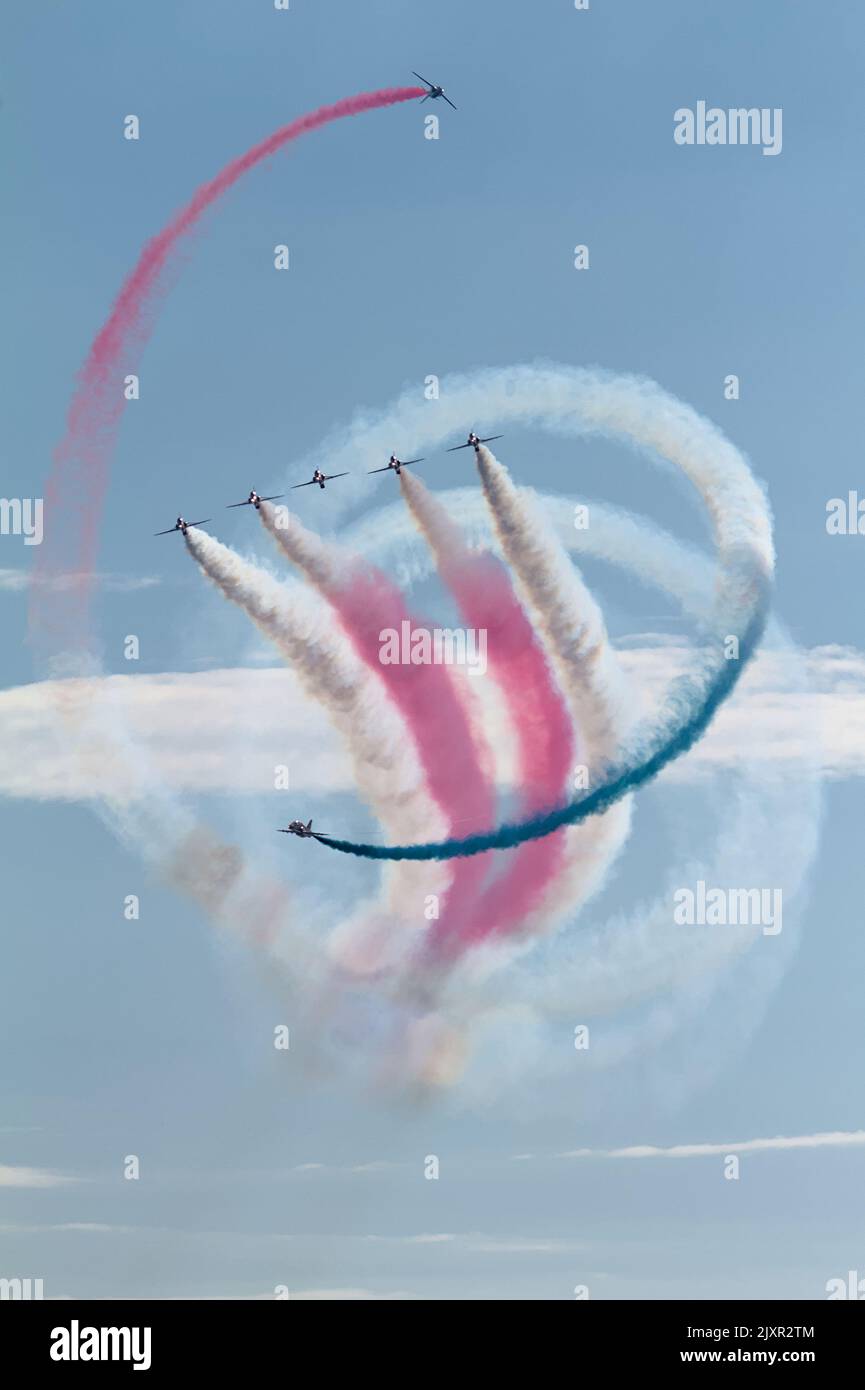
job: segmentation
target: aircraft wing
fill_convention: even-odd
[[[427,79],[423,77],[418,73],[414,70],[412,70],[413,75],[415,76],[428,87],[432,87],[434,85]]]
[[[279,494],[275,495],[265,496],[258,499],[261,501],[277,500],[280,498],[284,497],[285,494]]]
[[[226,509],[236,508],[248,505],[252,505],[249,499],[247,499],[242,502],[235,504],[227,504]]]
[[[461,449],[469,447],[474,447],[468,442],[467,442],[458,446],[453,446],[447,449],[446,452],[452,452],[457,451]]]
[[[367,471],[370,474],[386,471],[395,471],[396,465],[391,465],[389,464],[383,467]],[[400,460],[400,467],[405,467],[424,460],[421,458],[410,460]]]
[[[318,480],[312,479],[308,481],[297,485],[293,485],[291,490],[298,488],[316,484]]]
[[[166,534],[170,534],[176,531],[180,530],[180,528],[176,526],[172,527],[158,533],[154,533],[155,536],[162,536]]]
[[[486,437],[480,440],[481,443],[491,442],[498,439],[502,438],[504,436],[500,435],[498,436],[494,436]]]
[[[189,522],[187,523],[187,527],[196,527],[207,523],[212,519],[207,518],[199,521]]]
[[[445,101],[450,105],[451,105],[454,110],[458,110],[454,103],[450,100],[443,91],[442,95]]]
[[[325,475],[325,481],[329,481],[343,476],[348,476],[348,471],[339,474],[333,475]]]

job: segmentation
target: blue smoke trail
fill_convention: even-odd
[[[752,578],[759,595],[740,639],[738,659],[727,660],[701,683],[688,676],[675,682],[669,699],[674,708],[691,711],[663,738],[655,751],[609,770],[605,780],[598,787],[569,804],[542,813],[524,821],[502,825],[496,829],[464,838],[411,845],[385,846],[352,842],[322,836],[320,842],[335,850],[365,858],[383,860],[429,860],[471,856],[495,849],[508,849],[605,812],[615,802],[653,780],[668,764],[689,751],[707,730],[720,706],[731,695],[744,669],[757,650],[766,627],[769,605],[769,581],[761,575]]]

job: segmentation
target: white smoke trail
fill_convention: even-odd
[[[715,612],[716,635],[723,635],[754,599],[754,582],[771,574],[774,562],[770,515],[765,495],[742,455],[712,423],[647,379],[545,363],[479,371],[471,376],[442,379],[434,404],[409,390],[390,407],[376,415],[366,414],[322,445],[336,470],[370,456],[370,448],[380,448],[383,437],[405,439],[426,450],[439,444],[472,419],[493,422],[499,431],[510,422],[573,436],[608,435],[649,453],[650,457],[681,472],[697,490],[711,521],[722,568]]]
[[[265,502],[258,507],[259,516],[265,528],[291,563],[302,571],[321,593],[349,580],[350,557],[301,524],[296,516],[284,505],[275,506]]]
[[[326,609],[295,588],[291,590],[205,533],[193,527],[186,535],[187,546],[203,572],[231,601],[239,605],[294,668],[309,694],[325,708],[351,748],[358,790],[391,833],[426,834],[432,826],[443,829],[440,813],[427,793],[423,773],[410,740],[404,734],[402,721],[383,688],[371,677]],[[381,966],[381,952],[403,952],[411,948],[425,924],[422,911],[425,896],[440,890],[447,877],[439,865],[433,873],[403,872],[419,866],[401,865],[398,872],[385,875],[384,902],[365,909],[335,933],[329,942],[336,959],[347,969],[361,971]],[[401,922],[402,932],[394,932],[394,921]]]
[[[388,452],[394,439],[405,440],[411,451],[429,451],[463,432],[468,421],[489,422],[498,433],[510,423],[583,439],[596,434],[618,438],[681,471],[697,489],[710,514],[719,547],[727,557],[744,548],[769,573],[773,563],[771,521],[765,496],[742,455],[712,423],[648,379],[540,362],[504,368],[483,369],[472,374],[442,378],[434,402],[413,386],[384,410],[363,412],[348,426],[333,432],[314,451],[318,460],[325,452],[334,471],[372,465],[380,454]],[[357,499],[335,493],[328,512],[336,518]]]
[[[589,775],[611,763],[620,750],[631,724],[625,684],[617,658],[609,643],[601,611],[584,582],[533,504],[529,492],[514,485],[506,469],[483,444],[477,452],[478,472],[499,540],[523,595],[544,635],[548,655],[585,743]],[[534,925],[536,930],[589,900],[602,887],[606,874],[629,836],[632,802],[629,796],[614,805],[605,815],[566,829],[566,863],[547,894]]]
[[[612,757],[631,723],[627,688],[616,654],[610,646],[603,617],[595,599],[535,505],[530,490],[515,486],[505,466],[483,445],[477,455],[478,472],[502,550],[546,640],[548,654],[559,677],[574,716],[595,757],[602,761]]]

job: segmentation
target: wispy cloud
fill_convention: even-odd
[[[799,1136],[778,1136],[770,1138],[758,1138],[726,1143],[710,1143],[688,1144],[665,1147],[642,1145],[609,1150],[597,1149],[579,1149],[560,1154],[561,1158],[623,1158],[627,1159],[660,1158],[689,1158],[709,1156],[721,1156],[732,1153],[799,1150],[804,1149],[856,1147],[865,1145],[865,1130],[849,1132],[838,1131]]]
[[[351,1167],[348,1171],[355,1173],[372,1173],[384,1171],[398,1167],[405,1166],[386,1160],[375,1160]]]
[[[74,573],[38,578],[27,569],[19,568],[0,568],[0,592],[16,593],[26,591],[34,582],[51,591],[62,592],[74,588],[83,582],[85,577]],[[155,587],[163,582],[161,576],[146,576],[112,573],[101,573],[93,576],[87,581],[106,592],[128,593]]]
[[[146,1228],[97,1222],[78,1222],[28,1224],[15,1222],[0,1224],[0,1232],[7,1234],[29,1234],[33,1235],[62,1233],[67,1234],[130,1235],[149,1229]],[[158,1228],[149,1228],[151,1231]]]
[[[106,701],[166,786],[188,792],[258,794],[273,787],[274,763],[290,765],[293,791],[342,792],[354,789],[352,765],[344,745],[319,706],[308,698],[290,669],[244,667],[185,673],[111,676],[85,681],[49,681],[0,691],[0,717],[7,735],[0,747],[0,794],[38,799],[85,799],[102,794],[128,794],[126,764],[114,769],[103,745],[84,748],[69,740],[55,743],[58,703]],[[714,768],[738,766],[746,756],[779,766],[812,754],[802,743],[803,729],[815,742],[825,775],[840,778],[865,775],[865,653],[833,645],[814,649],[805,658],[809,688],[802,692],[784,690],[783,654],[763,653],[746,673],[736,697],[721,711],[712,729],[694,750],[664,775],[677,782],[698,779]],[[642,638],[621,650],[621,662],[645,711],[655,708],[665,685],[687,666],[688,648],[675,640]],[[505,787],[516,771],[504,764],[498,770]],[[491,713],[490,742],[508,744],[497,737]]]
[[[309,1289],[291,1292],[292,1301],[399,1301],[420,1299],[421,1295],[407,1291],[378,1292],[367,1289],[350,1287],[344,1288]]]
[[[500,1255],[508,1254],[515,1255],[550,1255],[574,1252],[584,1248],[580,1243],[555,1240],[533,1240],[529,1239],[517,1240],[494,1240],[468,1243],[466,1248],[473,1253]]]
[[[393,1236],[371,1235],[364,1238],[370,1241],[403,1245],[428,1245],[452,1243],[460,1238],[454,1233],[420,1233],[415,1235],[403,1236]]]
[[[311,1161],[293,1166],[290,1171],[294,1173],[318,1172],[329,1175],[342,1174],[363,1174],[383,1172],[399,1168],[405,1168],[409,1165],[388,1160],[372,1160],[358,1164],[352,1165],[329,1164]]]
[[[525,1236],[492,1236],[477,1232],[461,1233],[424,1233],[401,1236],[369,1235],[368,1240],[400,1246],[425,1246],[441,1244],[456,1244],[464,1251],[477,1254],[553,1254],[573,1251],[585,1248],[581,1243],[566,1239]]]
[[[77,1179],[47,1170],[21,1166],[0,1165],[0,1188],[17,1188],[44,1189],[60,1187],[74,1183]]]

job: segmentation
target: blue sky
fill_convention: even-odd
[[[826,501],[860,485],[860,69],[865,20],[848,4],[733,3],[703,14],[685,0],[551,5],[348,3],[153,3],[135,7],[9,6],[4,17],[0,125],[9,186],[3,213],[5,303],[4,496],[39,496],[81,358],[145,239],[228,159],[292,117],[351,92],[409,81],[412,67],[445,84],[460,110],[441,112],[441,139],[424,141],[421,110],[408,106],[342,123],[299,143],[233,190],[188,249],[141,365],[142,399],[127,410],[110,488],[98,568],[134,584],[101,590],[96,609],[106,671],[127,674],[122,637],[140,635],[140,676],[249,664],[254,650],[245,621],[202,585],[175,538],[151,539],[178,513],[216,517],[216,535],[263,551],[251,516],[213,509],[294,478],[330,431],[427,376],[543,358],[645,373],[722,426],[769,487],[779,558],[776,610],[799,647],[863,647],[860,538],[826,535]],[[594,1297],[821,1297],[827,1279],[862,1266],[861,1149],[760,1153],[744,1157],[740,1182],[723,1182],[719,1159],[557,1160],[566,1149],[729,1141],[860,1128],[862,1071],[860,885],[861,751],[853,745],[825,789],[819,855],[800,909],[799,947],[744,1043],[720,1003],[691,1041],[716,1055],[700,1085],[676,1086],[676,1046],[657,1072],[639,1056],[588,1085],[568,1076],[465,1103],[415,1109],[377,1103],[349,1080],[303,1086],[274,1060],[268,1037],[283,1005],[267,972],[155,878],[84,804],[59,802],[37,786],[0,802],[4,873],[1,1162],[75,1177],[57,1188],[0,1187],[4,1276],[44,1276],[47,1295],[266,1296],[274,1287],[430,1297],[565,1298],[587,1281]],[[637,456],[603,443],[571,446],[513,430],[501,455],[520,481],[644,513],[687,541],[706,543],[704,521],[687,494]],[[593,914],[625,913],[652,891],[657,857],[714,827],[717,812],[693,786],[647,791],[626,856]],[[783,108],[784,150],[774,159],[753,148],[679,148],[672,140],[674,110],[698,102]],[[301,519],[335,535],[389,499],[390,477],[300,494]],[[616,638],[656,629],[666,606],[621,577],[588,563]],[[0,592],[5,634],[0,685],[10,691],[34,679],[24,595],[11,578]],[[285,811],[273,794],[201,798],[206,816],[231,832],[268,825]],[[440,456],[423,477],[444,490],[467,483],[465,455]],[[19,537],[0,536],[0,575],[31,563]],[[142,1154],[142,1180],[122,1181],[122,1157]],[[290,245],[292,271],[275,275],[271,248]],[[142,921],[123,921],[125,894],[142,894]],[[422,1181],[425,1154],[442,1155],[442,1179]],[[574,272],[574,244],[589,244],[591,270]],[[140,116],[141,140],[122,140],[123,116]],[[724,401],[723,378],[740,375],[741,399]],[[340,814],[339,799],[320,797],[314,814]],[[10,720],[10,747],[28,731]]]

